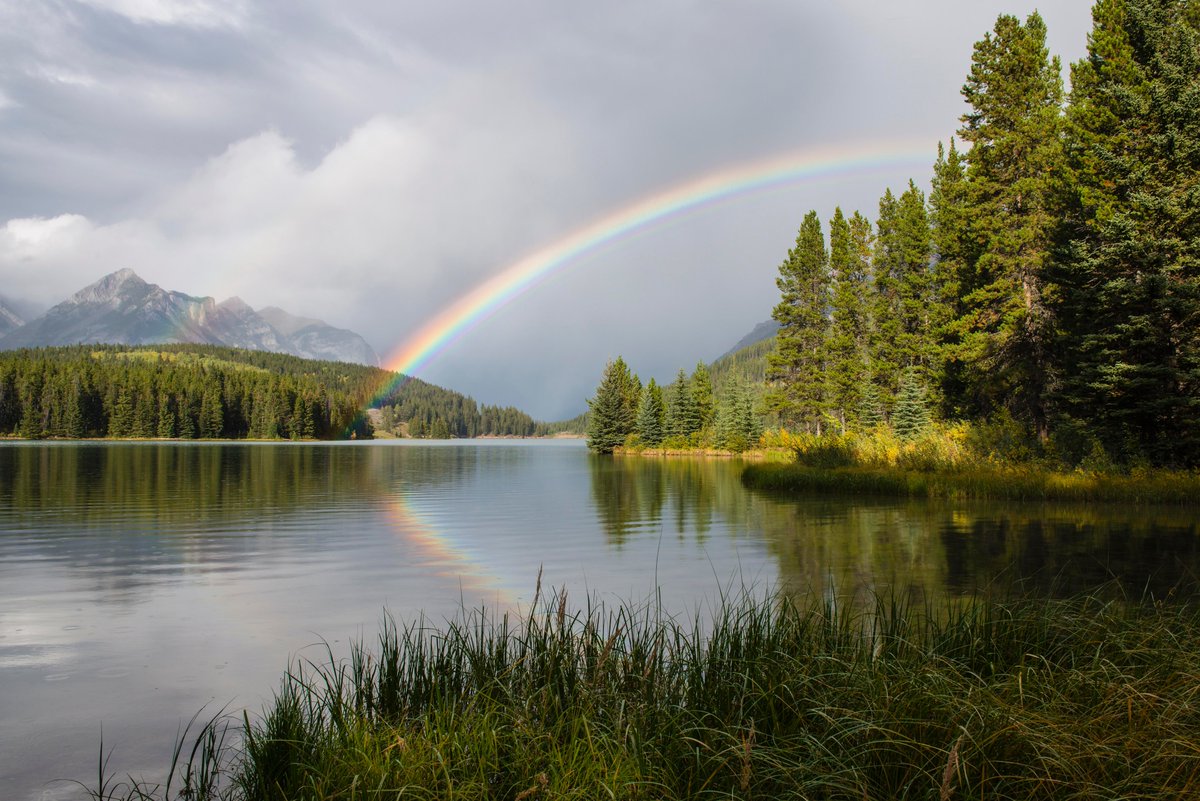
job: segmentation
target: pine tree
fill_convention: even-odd
[[[65,406],[63,417],[63,435],[70,438],[82,438],[85,434],[85,428],[82,407],[82,389],[78,378],[75,378],[66,389]]]
[[[833,284],[831,332],[827,347],[827,377],[831,412],[837,417],[844,432],[857,415],[861,392],[867,376],[867,360],[866,349],[869,321],[867,304],[868,292],[867,285],[869,264],[863,256],[864,239],[870,240],[870,225],[859,213],[849,222],[838,207],[830,224],[830,262]]]
[[[169,439],[173,438],[177,435],[176,420],[176,416],[171,399],[170,395],[164,392],[159,397],[158,421],[157,434],[158,438]]]
[[[1048,432],[1047,392],[1051,367],[1049,338],[1051,327],[1043,289],[1056,221],[1055,181],[1062,165],[1061,128],[1062,79],[1058,58],[1050,58],[1045,46],[1046,27],[1036,11],[1024,23],[1009,15],[999,16],[993,32],[975,44],[972,67],[962,92],[971,109],[963,118],[959,136],[972,147],[966,154],[972,234],[982,243],[979,255],[966,273],[972,281],[960,287],[964,314],[957,323],[958,357],[970,368],[964,378],[979,413],[1004,405],[1045,438]]]
[[[726,384],[716,418],[716,445],[724,449],[736,452],[741,452],[754,445],[759,439],[762,433],[761,422],[754,410],[754,396],[743,380],[734,376]]]
[[[715,419],[715,403],[711,376],[706,365],[702,362],[698,362],[690,378],[690,387],[697,416],[699,431],[711,429]]]
[[[901,302],[900,294],[901,252],[898,229],[898,204],[891,190],[887,189],[880,200],[872,258],[872,284],[871,309],[872,325],[870,339],[870,371],[884,404],[889,406],[894,401],[896,390],[893,378],[898,375],[902,361],[898,345],[902,342]]]
[[[970,230],[970,209],[968,204],[965,162],[951,137],[948,150],[939,142],[929,201],[929,215],[934,263],[933,273],[934,291],[938,301],[931,325],[931,335],[938,346],[931,378],[939,389],[940,406],[944,417],[961,417],[966,415],[968,406],[963,366],[957,357],[961,342],[954,322],[964,314],[962,287],[973,286],[977,283],[968,271],[977,261],[977,246]]]
[[[920,371],[916,368],[908,368],[902,374],[897,402],[893,417],[893,427],[897,435],[903,440],[910,440],[919,437],[930,425],[930,417],[925,394],[925,389],[921,382]]]
[[[886,419],[882,397],[877,385],[873,382],[867,382],[864,386],[859,413],[859,422],[862,429],[868,431],[887,422]]]
[[[635,419],[629,404],[627,394],[633,384],[632,376],[624,360],[619,357],[614,361],[607,364],[594,397],[588,401],[589,408],[587,436],[589,449],[599,454],[611,454],[615,448],[624,444],[628,436],[634,429]]]
[[[1200,466],[1200,155],[1200,3],[1171,0],[1101,0],[1095,6],[1087,56],[1072,67],[1072,93],[1067,119],[1068,161],[1073,192],[1067,242],[1057,271],[1064,378],[1060,396],[1067,413],[1086,422],[1110,453],[1125,457],[1146,457],[1155,463]]]
[[[641,404],[639,410],[637,425],[637,431],[644,444],[653,447],[659,446],[665,438],[666,432],[666,417],[665,404],[661,388],[652,377],[643,391]]]
[[[668,435],[673,438],[686,440],[694,433],[700,430],[700,418],[689,380],[683,369],[679,369],[676,379],[670,387],[667,412],[667,427]]]
[[[796,424],[819,433],[827,403],[824,369],[824,352],[827,339],[830,280],[828,258],[819,218],[815,211],[809,211],[800,227],[794,248],[789,251],[787,260],[780,265],[777,283],[782,299],[773,312],[773,317],[781,326],[776,336],[776,348],[768,358],[767,378],[770,388],[767,404],[786,424]]]
[[[134,424],[134,405],[128,390],[122,387],[118,391],[109,416],[108,437],[127,437],[132,436]]]

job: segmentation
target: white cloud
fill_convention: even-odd
[[[11,295],[49,304],[112,270],[130,266],[150,281],[194,294],[239,295],[255,306],[272,304],[358,330],[386,351],[438,307],[515,256],[538,217],[507,192],[549,180],[570,160],[551,135],[537,141],[505,136],[489,125],[487,134],[446,130],[436,118],[416,122],[381,116],[361,125],[311,168],[301,164],[290,141],[271,130],[235,143],[128,218],[103,225],[78,214],[9,220],[0,231],[0,281]]]

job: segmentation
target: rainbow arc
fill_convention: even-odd
[[[723,168],[637,200],[583,226],[510,265],[451,303],[414,333],[385,360],[385,368],[401,375],[389,380],[373,398],[373,402],[387,395],[408,376],[413,376],[470,329],[553,274],[576,262],[581,256],[669,220],[742,195],[806,181],[913,166],[927,168],[932,158],[928,144],[893,143],[885,145],[873,144],[803,151]]]

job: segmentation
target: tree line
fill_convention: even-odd
[[[762,427],[754,388],[738,375],[730,375],[717,395],[708,367],[699,362],[690,376],[680,369],[674,381],[663,388],[652,378],[644,385],[621,357],[606,366],[595,396],[590,400],[586,423],[589,448],[598,453],[610,453],[619,446],[685,448],[710,446],[735,451],[745,450],[758,440]]]
[[[815,433],[864,429],[927,409],[946,420],[1002,420],[1014,423],[1037,449],[1071,464],[1098,450],[1114,462],[1193,467],[1200,465],[1200,6],[1195,0],[1102,0],[1095,5],[1086,57],[1071,66],[1071,92],[1065,93],[1059,60],[1049,56],[1042,17],[1000,16],[993,30],[975,44],[972,65],[962,91],[968,107],[956,137],[939,146],[928,197],[911,181],[899,195],[886,191],[873,224],[861,212],[834,211],[825,237],[818,213],[808,212],[776,280],[782,296],[772,315],[781,326],[766,369],[766,408],[788,427]]]
[[[84,345],[0,352],[0,435],[27,438],[304,439],[368,438],[375,433],[365,409],[380,406],[386,424],[403,418],[415,436],[436,437],[539,434],[544,426],[517,409],[477,405],[473,399],[427,383],[372,367],[345,363],[309,360],[288,355],[205,345],[164,345],[152,346]],[[380,387],[395,385],[380,399]]]

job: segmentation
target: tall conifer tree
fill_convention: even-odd
[[[1047,388],[1051,366],[1049,342],[1050,326],[1043,289],[1056,220],[1054,182],[1062,163],[1061,130],[1062,81],[1059,59],[1049,57],[1045,42],[1046,26],[1036,11],[1023,24],[1014,16],[1000,15],[993,30],[975,45],[972,66],[962,92],[971,109],[962,118],[961,138],[972,146],[966,155],[972,232],[981,244],[981,252],[968,272],[972,281],[960,287],[964,314],[957,324],[960,341],[958,357],[972,368],[964,378],[978,412],[1005,405],[1044,437],[1048,431]]]
[[[1200,465],[1200,29],[1200,3],[1171,0],[1100,0],[1093,9],[1094,25],[1085,59],[1073,65],[1067,136],[1072,197],[1068,242],[1058,270],[1062,357],[1066,366],[1061,396],[1067,412],[1086,421],[1114,456],[1145,456],[1155,462],[1191,466]]]
[[[855,421],[867,375],[865,346],[868,322],[867,301],[867,264],[856,245],[856,232],[839,207],[830,223],[830,265],[833,282],[831,335],[827,346],[829,401],[832,414],[837,417],[843,430]],[[861,222],[857,236],[862,237]],[[860,214],[855,216],[863,222]]]
[[[795,244],[780,267],[777,282],[782,297],[772,314],[781,327],[776,336],[776,348],[768,358],[767,380],[770,385],[767,404],[785,423],[802,425],[806,430],[819,432],[826,407],[826,389],[824,373],[825,344],[828,337],[828,317],[830,281],[828,258],[819,218],[815,211],[809,211],[800,227]]]
[[[622,445],[635,426],[635,415],[628,396],[633,384],[633,377],[623,359],[619,357],[614,361],[607,364],[594,397],[588,401],[589,411],[587,426],[587,444],[592,451],[602,454],[611,454],[615,448]]]

